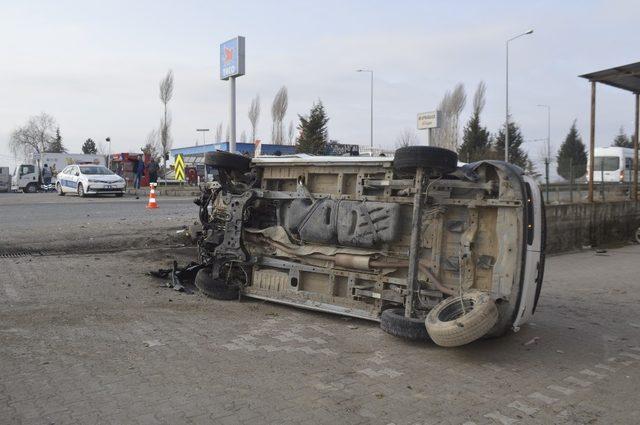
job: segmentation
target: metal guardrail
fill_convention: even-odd
[[[572,184],[568,182],[563,182],[559,183],[549,183],[548,198],[547,200],[547,189],[544,183],[540,184],[541,189],[546,203],[587,202],[588,186],[588,182],[577,182]],[[599,202],[629,200],[632,198],[632,182],[594,182],[594,200]]]

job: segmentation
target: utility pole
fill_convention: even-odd
[[[373,138],[373,119],[374,121],[373,114],[373,88],[374,74],[373,70],[363,69],[359,69],[355,72],[361,72],[370,73],[370,146],[373,153],[373,145],[374,147]]]

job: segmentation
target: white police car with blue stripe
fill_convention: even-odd
[[[66,167],[57,175],[56,189],[59,195],[63,196],[67,193],[75,193],[81,197],[91,194],[114,194],[118,197],[122,196],[126,187],[126,183],[124,179],[111,171],[106,166],[89,164],[85,165],[78,165],[74,164]]]

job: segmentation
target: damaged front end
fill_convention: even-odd
[[[379,321],[384,330],[398,336],[416,339],[430,338],[444,346],[462,345],[485,335],[499,335],[525,322],[533,313],[542,279],[543,255],[543,208],[536,185],[516,167],[500,162],[481,162],[458,167],[456,153],[432,147],[399,148],[394,158],[289,156],[251,159],[225,152],[208,152],[205,163],[216,171],[216,181],[205,184],[197,201],[204,233],[197,243],[202,267],[195,284],[208,295],[220,299],[236,299],[241,295],[311,309]]]

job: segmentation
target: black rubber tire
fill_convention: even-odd
[[[205,164],[212,167],[219,169],[234,170],[244,172],[248,171],[251,163],[251,159],[242,155],[221,151],[216,151],[214,152],[209,152],[205,154]]]
[[[421,167],[441,175],[451,173],[457,169],[458,156],[457,153],[447,149],[437,147],[425,146],[408,146],[397,149],[395,152],[393,165],[395,170],[406,171]]]
[[[404,308],[392,308],[383,311],[380,317],[380,326],[382,330],[392,335],[410,340],[421,341],[430,339],[424,324],[424,320],[416,318],[407,318],[404,316]]]
[[[83,183],[79,183],[77,187],[77,193],[79,197],[86,197],[86,193],[84,192],[84,188],[82,184]]]
[[[65,194],[62,189],[60,183],[57,183],[56,185],[56,189],[59,196],[64,196]]]
[[[436,344],[446,347],[452,347],[464,345],[481,338],[487,334],[497,322],[499,316],[497,307],[495,303],[487,292],[474,290],[463,294],[462,298],[465,305],[466,314],[462,312],[461,297],[457,296],[445,299],[430,311],[425,321],[425,325],[430,337]]]
[[[37,185],[34,183],[30,183],[24,188],[23,192],[26,193],[36,193],[37,191]]]
[[[228,286],[224,281],[217,279],[213,279],[208,268],[199,269],[195,279],[195,286],[206,295],[217,300],[239,300],[239,288],[234,286]]]

